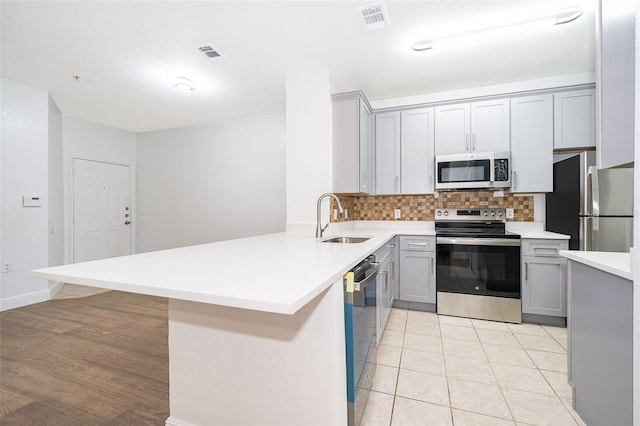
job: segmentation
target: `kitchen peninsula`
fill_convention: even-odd
[[[367,241],[355,244],[331,244],[312,237],[312,230],[301,235],[294,232],[273,234],[40,269],[31,273],[38,278],[169,298],[169,338],[170,414],[166,425],[267,424],[346,424],[347,409],[343,293],[342,275],[367,256],[376,251],[396,235],[435,236],[433,221],[354,221],[332,224],[326,238],[337,235],[371,237]],[[568,238],[557,234],[543,231],[540,223],[508,222],[508,228],[521,234],[523,238]]]
[[[573,390],[573,407],[587,424],[633,424],[633,378],[629,372],[633,370],[633,298],[634,286],[631,270],[630,253],[564,251],[559,253],[568,259],[568,378]]]
[[[373,230],[365,233],[370,239],[360,244],[338,244],[324,243],[312,237],[280,233],[47,268],[34,271],[33,277],[169,298],[169,345],[170,413],[166,425],[315,424],[347,424],[346,375],[342,275],[396,234],[388,230]]]

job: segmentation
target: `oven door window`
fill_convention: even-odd
[[[437,291],[514,298],[520,298],[520,246],[497,246],[445,244],[437,244],[437,256],[436,283]]]
[[[490,181],[491,162],[488,158],[481,160],[455,161],[450,161],[438,164],[438,182],[441,183],[478,182],[486,182]]]

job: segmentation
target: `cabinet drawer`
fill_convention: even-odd
[[[421,251],[435,251],[435,236],[400,236],[400,250]]]
[[[547,256],[558,257],[560,250],[568,250],[568,240],[558,240],[536,239],[522,239],[522,255],[537,256]]]

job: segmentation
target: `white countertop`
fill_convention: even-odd
[[[379,248],[394,235],[435,235],[434,221],[359,221],[331,224],[324,239],[336,235],[372,237],[367,242],[353,244],[323,243],[311,236],[313,231],[302,226],[298,233],[293,230],[287,232],[139,254],[47,268],[32,271],[32,277],[62,282],[247,309],[286,314],[293,314],[339,279],[362,259]],[[512,225],[525,238],[543,238],[542,227],[536,224]]]
[[[631,257],[630,253],[603,252],[593,251],[585,251],[561,250],[558,254],[569,259],[620,277],[629,280],[633,280],[631,269]]]
[[[324,243],[312,237],[280,233],[153,252],[40,269],[31,272],[33,277],[56,281],[219,305],[286,314],[293,314],[340,278],[347,271],[395,235],[393,231],[378,229],[367,231],[351,231],[348,235],[360,235],[373,237],[366,242],[355,244]]]

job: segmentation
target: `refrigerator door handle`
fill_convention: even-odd
[[[591,225],[590,232],[590,239],[589,250],[596,251],[600,251],[600,247],[599,240],[600,242],[599,229],[599,219],[596,215],[595,217],[590,218]]]
[[[591,186],[591,197],[592,203],[591,214],[595,216],[599,215],[599,191],[598,172],[595,166],[589,166],[588,171],[588,175],[590,180]]]
[[[591,232],[590,234],[591,218],[589,217],[583,217],[585,216],[579,218],[579,225],[580,223],[579,232],[579,242],[580,240],[579,250],[584,251],[591,251]]]

